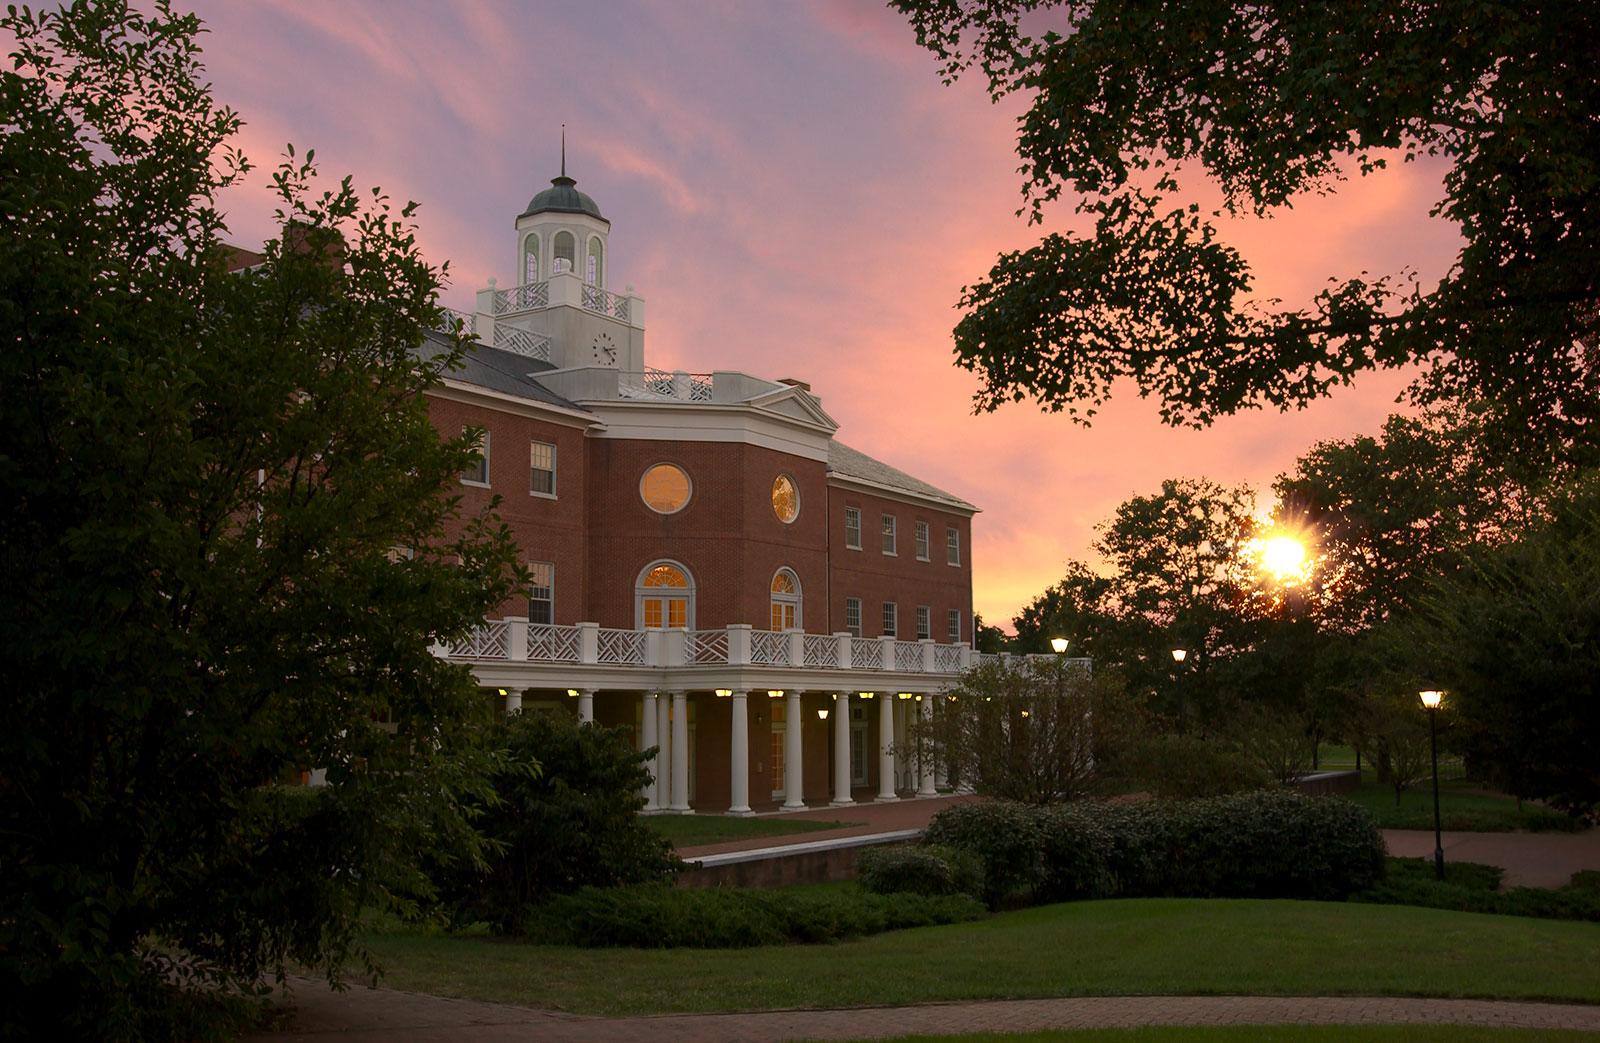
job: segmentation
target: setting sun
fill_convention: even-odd
[[[1260,561],[1263,569],[1279,581],[1286,581],[1304,579],[1307,568],[1307,551],[1303,542],[1292,536],[1280,534],[1269,538],[1262,542],[1260,549]]]

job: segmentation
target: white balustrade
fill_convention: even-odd
[[[782,632],[760,631],[751,631],[750,659],[751,665],[777,666],[789,665],[788,654],[788,637]]]
[[[923,657],[922,646],[917,642],[895,641],[894,646],[894,670],[901,672],[910,672],[919,673],[923,672]]]
[[[528,659],[541,662],[580,662],[579,629],[575,626],[563,626],[530,624],[527,628],[527,639]]]
[[[648,631],[602,628],[598,631],[597,650],[597,662],[604,664],[627,665],[644,665],[646,661],[646,637]]]

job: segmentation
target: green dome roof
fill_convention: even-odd
[[[545,189],[534,196],[521,216],[528,216],[543,212],[575,213],[584,214],[609,223],[603,216],[594,200],[587,194],[577,190],[575,179],[563,174],[552,180],[550,188]]]

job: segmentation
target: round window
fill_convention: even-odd
[[[641,495],[646,505],[658,513],[665,514],[676,513],[685,507],[690,499],[691,486],[688,474],[674,464],[662,463],[650,467],[645,473],[640,484]]]
[[[777,518],[784,523],[791,523],[797,518],[799,511],[799,494],[793,479],[786,475],[780,475],[774,480],[771,492],[772,507]]]

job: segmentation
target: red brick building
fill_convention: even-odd
[[[806,383],[734,373],[662,372],[645,365],[643,299],[609,290],[608,220],[564,172],[517,217],[518,284],[479,292],[475,314],[458,316],[479,338],[464,367],[430,399],[433,420],[445,434],[482,431],[482,464],[461,478],[469,509],[495,496],[535,575],[534,590],[449,655],[467,660],[508,710],[569,707],[585,719],[632,728],[642,748],[660,747],[648,800],[651,809],[734,811],[934,792],[942,779],[894,737],[944,689],[971,657],[971,505],[836,440],[838,426]]]

